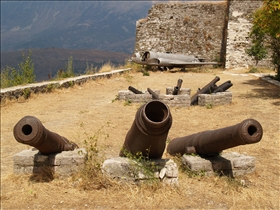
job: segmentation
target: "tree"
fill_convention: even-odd
[[[280,23],[280,0],[264,0],[263,6],[254,13],[253,22],[253,26],[251,32],[252,37],[253,35],[252,47],[257,44],[259,44],[259,47],[263,46],[271,49],[272,53],[272,62],[276,69],[276,79],[280,81]],[[261,54],[261,48],[259,48],[256,54],[260,54],[263,55],[263,51]],[[262,56],[258,57],[261,58]]]

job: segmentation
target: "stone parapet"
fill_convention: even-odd
[[[24,97],[31,94],[51,92],[53,88],[67,88],[71,87],[75,85],[80,85],[90,80],[93,80],[105,78],[110,78],[114,75],[117,74],[121,74],[127,71],[131,70],[131,68],[127,68],[127,69],[114,70],[110,72],[99,73],[92,75],[84,75],[76,77],[70,78],[65,79],[60,81],[52,81],[48,82],[34,83],[26,85],[22,85],[3,89],[1,89],[1,103],[6,100],[6,99],[11,100],[15,99],[16,100],[20,98],[20,97]]]
[[[13,156],[14,166],[14,174],[29,174],[38,173],[42,172],[42,169],[45,168],[51,172],[63,176],[67,176],[79,171],[84,164],[85,160],[86,150],[82,148],[71,151],[64,151],[60,153],[45,155],[39,152],[37,149],[33,150],[24,150],[18,153]]]
[[[251,156],[240,154],[236,152],[231,152],[229,153],[224,153],[220,155],[204,157],[188,155],[183,155],[182,159],[182,163],[189,168],[192,172],[197,173],[203,174],[207,176],[212,176],[216,173],[222,175],[229,175],[233,177],[239,176],[252,173],[255,169],[255,158]]]
[[[173,185],[178,185],[178,171],[177,164],[173,160],[169,159],[160,159],[152,160],[148,162],[139,162],[129,158],[121,157],[118,157],[105,160],[102,166],[102,170],[104,174],[111,178],[115,179],[119,181],[133,182],[146,181],[155,179],[160,181],[166,184]]]

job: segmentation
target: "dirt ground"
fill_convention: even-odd
[[[27,101],[9,102],[1,106],[1,209],[279,209],[279,127],[280,87],[268,83],[251,74],[239,74],[244,72],[213,70],[206,70],[200,73],[192,72],[149,72],[151,76],[144,76],[139,72],[132,72],[110,78],[91,81],[80,86],[76,86],[67,89],[55,90],[51,93],[33,95]],[[126,135],[131,126],[140,103],[127,105],[123,101],[115,100],[119,90],[126,90],[130,85],[140,90],[152,89],[158,89],[165,95],[165,87],[176,86],[178,78],[183,80],[182,87],[191,88],[191,96],[216,76],[221,78],[217,85],[229,80],[234,84],[229,90],[233,92],[233,99],[231,105],[216,106],[212,107],[196,106],[182,108],[170,107],[173,123],[168,135],[168,139],[185,136],[202,131],[221,128],[237,124],[248,118],[253,118],[260,122],[263,128],[263,138],[259,143],[241,146],[229,149],[223,152],[233,151],[252,156],[256,158],[256,168],[254,173],[233,179],[222,177],[191,176],[185,172],[179,170],[179,187],[158,185],[149,185],[113,184],[99,188],[83,189],[75,184],[76,180],[72,177],[58,178],[48,181],[35,181],[30,174],[22,176],[13,174],[13,155],[23,150],[32,147],[18,143],[14,138],[12,130],[14,126],[22,117],[29,115],[37,117],[47,129],[63,136],[83,147],[85,141],[91,136],[98,135],[98,145],[106,157],[117,157],[124,141]],[[165,153],[164,157],[172,158]]]

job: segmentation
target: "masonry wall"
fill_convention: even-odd
[[[149,10],[147,18],[137,21],[136,26],[136,40],[135,51],[150,51],[167,52],[189,54],[193,54],[210,60],[214,60],[220,57],[223,43],[223,39],[225,26],[224,21],[226,14],[227,3],[225,2],[214,3],[194,2],[170,2],[166,3],[160,3],[153,5],[151,9]]]
[[[188,54],[192,54],[213,61],[220,61],[224,62],[226,68],[236,68],[253,66],[254,62],[252,58],[247,55],[245,51],[250,45],[249,33],[252,26],[252,15],[254,11],[262,5],[262,0],[227,0],[229,1],[209,2],[211,1],[185,2],[177,2],[159,3],[152,6],[148,13],[148,16],[144,19],[138,20],[136,24],[136,35],[135,52],[148,51],[166,52]],[[267,59],[259,63],[260,66],[269,66],[270,64]]]

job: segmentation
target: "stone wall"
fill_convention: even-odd
[[[228,68],[244,67],[247,68],[254,65],[254,61],[251,57],[247,55],[245,51],[250,45],[251,41],[249,37],[252,26],[252,15],[254,11],[262,6],[262,1],[254,0],[248,0],[244,1],[238,0],[229,0],[229,9],[228,30],[226,54],[226,63],[225,67]],[[269,66],[269,60],[263,60],[257,65],[262,66]]]
[[[149,10],[147,18],[137,21],[136,26],[136,37],[135,52],[142,51],[150,51],[167,52],[189,54],[193,54],[211,60],[215,60],[218,56],[219,58],[223,47],[223,38],[225,25],[224,21],[226,14],[227,3],[225,2],[212,3],[198,2],[186,2],[184,3],[172,2],[160,3],[153,5],[151,9]]]
[[[150,10],[147,17],[136,22],[136,35],[135,52],[144,51],[170,52],[174,53],[191,54],[213,61],[220,61],[224,62],[226,68],[251,67],[254,63],[253,59],[246,54],[245,50],[249,47],[250,43],[249,33],[252,26],[252,13],[262,5],[262,0],[226,0],[228,1],[210,2],[212,1],[198,2],[171,2],[154,4]],[[270,66],[269,60],[264,60],[259,63],[260,66]]]

